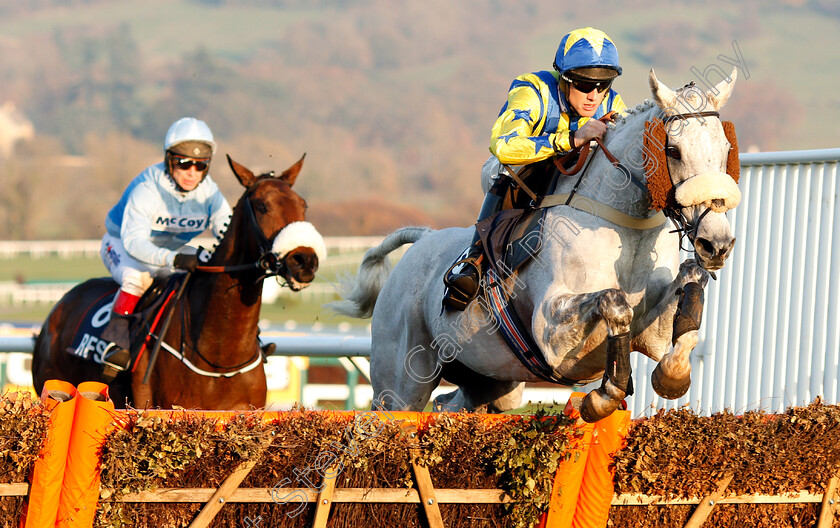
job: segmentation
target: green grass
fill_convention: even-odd
[[[345,322],[358,329],[366,328],[370,323],[369,319],[354,319],[334,314],[317,302],[302,302],[280,299],[274,304],[263,304],[260,315],[262,320],[268,321],[270,326],[283,326],[289,321],[294,321],[299,328],[306,328],[318,322],[328,328],[335,327]],[[45,319],[52,307],[51,304],[42,303],[19,306],[0,305],[0,321],[7,322],[41,324]]]
[[[21,280],[27,283],[81,282],[90,278],[109,276],[100,258],[78,258],[64,259],[54,255],[38,258],[25,256],[9,259],[0,259],[0,282]],[[272,326],[285,324],[288,320],[293,320],[302,328],[318,322],[329,328],[345,322],[357,327],[365,327],[370,324],[370,320],[359,320],[336,315],[321,305],[336,298],[303,302],[294,296],[288,297],[283,295],[274,303],[264,303],[261,310],[261,318],[269,321]],[[52,306],[51,304],[40,304],[21,306],[12,306],[0,304],[0,321],[40,323],[45,319]],[[333,280],[339,271],[331,270],[326,272],[315,281]]]
[[[29,256],[22,256],[11,259],[0,259],[0,281],[12,281],[21,279],[25,282],[52,282],[81,281],[89,278],[107,276],[108,273],[99,257],[85,258],[61,259],[55,256],[49,256],[41,258],[33,258]]]

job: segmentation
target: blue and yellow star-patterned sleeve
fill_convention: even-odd
[[[561,110],[558,101],[556,75],[551,72],[538,72],[519,76],[511,85],[508,95],[508,99],[492,129],[490,150],[503,164],[522,165],[544,160],[557,153],[571,150],[569,134],[570,130],[576,130],[590,118],[582,117],[570,123],[568,113]],[[627,109],[620,96],[611,89],[594,117],[599,118],[611,110],[621,111]]]

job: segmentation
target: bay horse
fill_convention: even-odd
[[[442,310],[445,270],[472,240],[474,228],[451,228],[435,231],[420,227],[402,227],[366,253],[357,276],[341,283],[343,299],[329,306],[335,311],[353,317],[372,317],[371,379],[374,392],[373,408],[422,411],[442,378],[459,387],[435,398],[434,409],[500,412],[520,406],[525,382],[548,380],[569,386],[602,381],[578,403],[583,419],[594,422],[612,413],[632,391],[629,351],[638,351],[659,362],[651,382],[659,395],[673,399],[687,392],[690,382],[689,354],[697,344],[704,289],[713,270],[721,269],[735,242],[725,212],[739,204],[740,194],[734,177],[726,174],[732,146],[717,113],[732,93],[736,72],[705,94],[692,84],[675,91],[662,84],[651,69],[649,83],[653,99],[632,109],[609,126],[601,148],[595,151],[581,177],[559,176],[553,195],[538,197],[539,207],[545,209],[537,254],[515,272],[497,279],[509,296],[510,315],[518,317],[523,334],[531,339],[546,368],[542,372],[517,359],[503,332],[503,321],[490,298],[488,276],[482,281],[487,294],[473,301],[464,312]],[[669,205],[662,211],[655,210],[648,173],[658,157],[670,190],[665,191]],[[668,137],[650,153],[645,131],[656,123],[668,127]],[[387,254],[407,243],[413,243],[391,272]],[[693,258],[680,263],[679,252],[684,236],[692,244]],[[622,159],[613,162],[606,156],[607,149]],[[668,226],[666,215],[679,227],[676,231]]]
[[[186,277],[181,296],[173,296],[170,323],[147,383],[143,381],[149,364],[150,353],[140,355],[131,372],[122,372],[110,385],[111,399],[119,406],[126,402],[137,407],[227,409],[249,409],[265,407],[267,393],[264,360],[257,340],[263,278],[275,275],[282,277],[292,290],[297,291],[311,283],[326,252],[323,240],[313,226],[305,221],[306,202],[292,188],[302,167],[304,157],[277,176],[272,172],[258,176],[228,156],[228,163],[245,190],[235,206],[226,231],[208,261]],[[35,341],[32,368],[35,389],[39,392],[47,379],[61,379],[76,385],[84,381],[101,381],[101,364],[67,353],[82,317],[94,302],[116,292],[118,286],[110,277],[89,280],[74,287],[52,309]],[[155,338],[148,336],[146,350],[152,350]],[[170,281],[185,276],[179,273],[170,277]],[[156,331],[164,327],[160,319]]]

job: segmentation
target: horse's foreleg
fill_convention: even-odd
[[[607,339],[607,362],[601,386],[589,392],[583,400],[580,410],[581,417],[588,422],[595,422],[608,416],[617,409],[621,401],[627,396],[632,395],[633,389],[630,361],[630,336],[629,331],[618,335],[610,335]]]
[[[633,316],[633,311],[625,294],[617,289],[606,289],[598,292],[560,297],[557,302],[552,303],[552,315],[547,318],[553,326],[551,333],[559,339],[549,341],[560,346],[553,349],[561,352],[576,349],[584,349],[595,341],[603,343],[604,337],[600,335],[593,335],[598,323],[604,322],[607,330],[606,339],[607,359],[601,386],[587,394],[582,403],[580,411],[584,420],[591,422],[597,421],[611,414],[625,397],[632,393],[632,382],[629,356],[630,352],[630,326]],[[583,358],[579,358],[575,361],[581,362]]]
[[[663,356],[652,374],[652,385],[657,394],[668,399],[676,399],[684,395],[690,386],[691,378],[690,352],[696,347],[698,340],[698,331],[700,327],[704,298],[703,286],[696,282],[690,282],[681,289],[677,291],[679,302],[673,321],[673,350]]]
[[[682,263],[675,279],[667,287],[658,304],[635,323],[634,328],[642,329],[634,336],[632,347],[659,362],[652,376],[652,385],[659,396],[671,399],[680,398],[690,387],[690,353],[697,344],[703,304],[703,290],[709,279],[709,274],[693,260],[688,260]],[[668,351],[670,344],[675,345],[672,351]]]

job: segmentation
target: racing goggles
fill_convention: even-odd
[[[196,169],[201,172],[207,170],[208,166],[208,159],[195,159],[189,158],[173,155],[173,160],[174,166],[182,170],[189,170],[190,167],[195,166]]]
[[[572,79],[563,74],[562,78],[579,92],[587,94],[597,89],[598,93],[602,93],[608,90],[611,86],[613,79],[608,80],[596,81]]]

